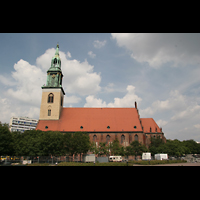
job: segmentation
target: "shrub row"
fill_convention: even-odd
[[[188,161],[185,160],[153,160],[149,161],[129,161],[134,164],[147,165],[152,165],[163,164],[178,163],[184,163]]]

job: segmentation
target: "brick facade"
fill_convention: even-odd
[[[132,142],[136,140],[148,147],[150,143],[150,137],[158,137],[162,138],[165,143],[167,138],[165,138],[161,128],[157,125],[153,118],[140,118],[139,112],[137,108],[62,108],[61,114],[59,120],[44,120],[40,119],[38,123],[37,129],[45,131],[52,130],[50,131],[71,132],[85,132],[89,133],[90,141],[95,141],[98,146],[100,142],[107,142],[105,143],[113,142],[116,137],[119,141],[119,143],[125,147],[129,145]],[[48,127],[47,129],[44,127]]]
[[[113,142],[116,138],[118,139],[120,144],[124,146],[127,146],[132,142],[136,140],[137,140],[143,144],[145,144],[144,137],[143,138],[144,134],[142,133],[128,133],[124,132],[118,133],[120,132],[116,133],[105,132],[103,133],[89,133],[90,140],[92,143],[92,141],[99,144],[101,142],[106,142],[104,143]]]

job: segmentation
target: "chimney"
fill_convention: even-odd
[[[160,126],[160,130],[162,133],[162,128]]]
[[[135,100],[135,107],[137,110],[137,102]]]

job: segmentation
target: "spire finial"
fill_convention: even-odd
[[[59,44],[57,42],[57,46],[56,50],[55,55],[59,55]]]

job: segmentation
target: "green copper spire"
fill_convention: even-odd
[[[41,87],[43,88],[62,88],[62,81],[63,75],[61,69],[61,60],[59,56],[59,46],[57,43],[56,51],[54,56],[51,61],[51,67],[48,69],[47,74],[47,79],[46,86]]]
[[[56,50],[55,55],[52,59],[51,62],[51,66],[49,70],[56,70],[61,69],[61,60],[59,56],[59,46],[57,43],[57,47]]]

